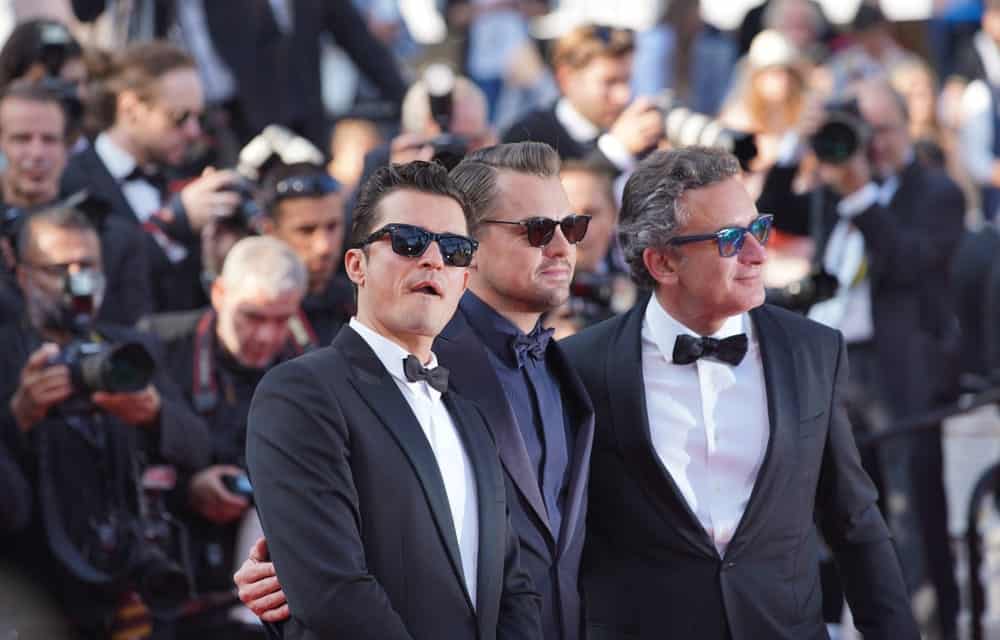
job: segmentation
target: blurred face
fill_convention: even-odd
[[[617,210],[615,204],[611,199],[607,179],[584,171],[564,171],[561,175],[561,182],[568,198],[571,210],[579,214],[592,216],[585,238],[576,245],[576,263],[575,267],[577,272],[593,272],[607,254],[612,242],[617,218]]]
[[[578,69],[563,68],[556,71],[562,93],[579,112],[595,125],[603,129],[609,129],[621,114],[629,102],[631,95],[630,84],[632,69],[632,55],[628,55],[617,58],[598,57],[585,67]]]
[[[60,179],[67,160],[67,152],[64,135],[65,115],[58,104],[10,98],[0,102],[0,149],[6,158],[8,166],[2,177],[4,196],[8,203],[20,206],[28,206],[54,201],[58,195]]]
[[[660,260],[663,270],[657,278],[659,285],[656,293],[667,311],[690,328],[705,334],[716,332],[726,319],[763,304],[765,292],[761,274],[766,257],[766,251],[751,234],[745,234],[743,249],[735,256],[727,258],[719,256],[718,245],[714,240],[687,244],[681,246],[646,250],[647,266],[653,261]],[[737,176],[706,187],[683,192],[682,202],[689,213],[689,219],[678,231],[677,236],[713,233],[724,227],[749,225],[758,215],[753,200]]]
[[[66,274],[87,270],[103,274],[99,239],[96,233],[62,228],[42,222],[35,222],[32,230],[31,241],[17,269],[18,284],[24,294],[29,317],[36,328],[50,326],[49,321],[60,314],[61,300]],[[100,305],[101,291],[96,297],[94,312]]]
[[[465,96],[454,101],[451,125],[451,132],[465,138],[469,141],[469,146],[472,151],[496,143],[488,122],[488,116],[485,103],[473,97]]]
[[[817,40],[814,9],[806,2],[795,1],[786,3],[784,10],[781,14],[775,28],[788,38],[799,50],[806,50]]]
[[[229,352],[240,364],[252,368],[264,368],[273,363],[286,344],[289,336],[288,320],[298,312],[303,292],[291,291],[275,296],[253,279],[244,282],[228,283],[221,278],[212,286],[212,304],[217,314],[217,337]]]
[[[265,231],[287,243],[305,264],[308,270],[310,293],[323,292],[337,268],[343,245],[344,203],[342,194],[336,193],[319,198],[291,198],[280,201],[275,221],[265,220]]]
[[[184,162],[188,148],[202,135],[199,119],[204,109],[203,93],[199,77],[194,69],[176,69],[165,74],[159,79],[152,97],[148,99],[140,99],[134,93],[125,92],[119,100],[119,109],[128,124],[128,134],[135,146],[143,156],[139,161],[171,166]]]
[[[517,225],[483,223],[477,232],[480,245],[473,271],[472,288],[475,294],[496,310],[517,313],[542,313],[558,307],[568,299],[570,285],[576,261],[576,246],[567,241],[561,229],[557,227],[551,241],[543,247],[529,246],[525,228]],[[572,209],[558,177],[545,178],[511,171],[500,171],[497,184],[499,196],[493,210],[487,215],[488,219],[515,222],[534,217],[540,217],[560,220],[570,214]]]
[[[791,70],[784,67],[773,66],[763,69],[756,73],[753,80],[754,88],[760,97],[767,102],[778,105],[790,99],[791,93],[794,86],[794,81]]]
[[[893,97],[881,90],[863,91],[860,96],[860,108],[864,118],[872,128],[872,139],[869,147],[872,166],[878,174],[885,177],[897,174],[906,164],[911,146],[907,123],[899,106]]]
[[[901,88],[907,103],[911,125],[911,130],[920,129],[933,125],[935,119],[936,101],[936,93],[933,80],[924,70],[915,70],[905,75]]]
[[[468,268],[445,265],[438,242],[431,242],[420,257],[407,257],[395,253],[387,234],[360,249],[350,249],[345,256],[345,267],[348,275],[358,288],[358,319],[367,326],[415,354],[422,355],[451,318],[468,283]],[[446,233],[467,236],[466,219],[461,206],[450,197],[407,189],[399,189],[388,194],[377,204],[375,231],[391,223],[412,225],[434,233]]]
[[[984,32],[992,39],[994,43],[1000,43],[1000,7],[986,7],[983,12],[982,19],[982,27]]]

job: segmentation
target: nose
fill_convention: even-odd
[[[433,269],[442,269],[444,265],[444,260],[437,241],[432,241],[426,249],[419,259],[419,264],[422,268]]]
[[[324,229],[318,229],[312,239],[312,250],[314,255],[320,257],[327,257],[331,252],[333,243],[332,238],[332,233]]]
[[[193,114],[184,120],[182,127],[183,132],[188,138],[193,139],[200,137],[202,134],[202,129],[199,117]]]
[[[753,234],[748,232],[744,234],[744,242],[738,254],[738,258],[741,263],[748,264],[761,264],[765,262],[767,258],[766,248],[757,239]]]
[[[562,230],[561,226],[556,226],[553,236],[549,243],[543,247],[543,254],[549,257],[555,257],[566,256],[575,246],[568,241]]]

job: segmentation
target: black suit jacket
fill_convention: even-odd
[[[152,312],[188,310],[202,307],[208,302],[200,281],[201,265],[200,237],[192,231],[185,215],[177,215],[164,229],[171,239],[184,245],[188,251],[188,256],[176,264],[170,262],[163,250],[150,234],[141,232],[148,261],[146,273],[149,284]],[[111,203],[111,219],[130,226],[139,232],[142,228],[139,219],[126,198],[119,183],[111,174],[92,145],[72,155],[63,174],[61,188],[66,195],[85,189]]]
[[[502,472],[489,431],[476,408],[450,391],[443,396],[462,438],[475,477],[479,508],[479,539],[477,601],[474,608],[461,577],[461,562],[448,502],[438,465],[424,434],[396,384],[372,350],[354,330],[344,326],[330,347],[317,350],[272,369],[259,384],[250,412],[247,457],[261,520],[293,616],[283,625],[285,638],[447,638],[451,639],[540,638],[539,598],[518,562],[518,545],[508,517]]]
[[[587,545],[581,574],[590,640],[670,637],[682,640],[810,640],[827,638],[821,607],[817,522],[834,551],[857,626],[870,639],[915,640],[919,637],[889,533],[876,505],[876,491],[862,468],[849,424],[839,399],[846,376],[845,348],[840,334],[785,311],[767,305],[750,312],[762,354],[770,427],[767,450],[744,515],[722,559],[651,445],[641,366],[641,330],[646,304],[640,304],[622,316],[606,321],[562,342],[566,353],[582,378],[595,406],[597,426],[592,463]]]
[[[874,205],[853,219],[864,238],[871,292],[875,348],[888,403],[896,418],[925,411],[935,399],[950,394],[956,379],[958,339],[954,292],[949,281],[951,266],[964,230],[964,199],[957,185],[942,171],[926,168],[914,160],[900,173],[898,187],[888,206]],[[791,184],[797,169],[776,167],[770,171],[757,204],[759,210],[774,213],[776,227],[793,233],[808,233],[809,194],[794,194]],[[838,219],[836,208],[837,196],[825,190],[822,194],[820,234],[818,246],[821,253]]]
[[[511,143],[527,141],[543,142],[553,147],[562,159],[586,160],[604,168],[616,175],[620,171],[608,157],[597,147],[596,139],[590,144],[581,143],[572,138],[569,133],[558,119],[555,112],[555,104],[549,107],[531,112],[509,127],[502,137],[502,143]]]
[[[486,350],[460,308],[435,342],[434,349],[442,365],[449,369],[452,387],[464,397],[473,399],[481,409],[494,436],[507,483],[512,523],[520,541],[522,566],[527,570],[542,598],[543,637],[549,640],[581,638],[582,616],[578,577],[585,532],[588,477],[594,425],[593,408],[579,378],[570,367],[558,344],[551,345],[547,356],[558,377],[573,438],[574,447],[569,461],[567,494],[563,509],[564,517],[558,541],[553,536],[539,487],[536,471],[532,465],[518,424]]]

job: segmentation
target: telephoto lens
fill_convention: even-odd
[[[870,138],[870,128],[861,116],[857,100],[852,100],[829,103],[826,107],[827,118],[810,140],[810,145],[820,161],[830,164],[843,164],[853,156],[858,150],[867,145]]]

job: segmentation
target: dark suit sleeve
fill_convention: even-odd
[[[761,193],[756,203],[759,212],[774,214],[774,228],[795,235],[810,235],[810,194],[795,194],[793,186],[794,179],[798,171],[798,165],[788,167],[774,166],[767,173]]]
[[[284,625],[285,637],[390,640],[411,638],[381,585],[367,569],[362,541],[359,503],[351,472],[348,429],[332,394],[325,393],[316,374],[301,363],[293,360],[270,371],[258,385],[248,418],[247,462],[255,491],[255,500],[268,545],[293,617]]]
[[[855,623],[867,640],[918,640],[920,636],[913,618],[901,569],[886,525],[877,507],[877,491],[861,465],[860,457],[847,416],[842,397],[847,378],[846,347],[841,336],[836,366],[834,388],[828,413],[830,421],[816,498],[819,525],[835,556],[849,604],[854,615]]]
[[[0,439],[0,485],[4,488],[0,493],[0,533],[15,532],[27,526],[30,518],[32,502],[32,494],[27,481],[18,463],[4,442]]]
[[[100,320],[127,326],[134,326],[139,319],[152,312],[152,295],[149,274],[149,266],[145,234],[138,227],[112,219],[107,221],[108,229],[102,233],[102,244],[105,251],[105,272],[108,276],[108,289],[100,313]]]
[[[906,222],[879,205],[875,204],[852,220],[861,231],[865,242],[873,281],[877,279],[881,285],[900,286],[920,285],[928,273],[946,272],[964,229],[964,199],[959,188],[948,180],[940,179],[940,183],[927,190],[928,199],[919,210],[909,211]]]
[[[497,640],[529,640],[533,638],[542,638],[541,617],[541,598],[535,588],[528,573],[520,567],[519,554],[519,540],[513,528],[508,510],[506,521],[507,535],[504,568],[504,585],[501,597],[496,636]],[[508,501],[512,498],[508,494]]]
[[[72,0],[71,4],[74,12],[78,20],[85,22],[96,20],[105,9],[107,4],[107,0]]]
[[[401,105],[407,89],[397,65],[390,51],[371,34],[361,15],[350,2],[323,2],[324,12],[324,23],[338,45],[345,50],[356,65],[380,90],[383,97],[392,101],[397,105]]]

